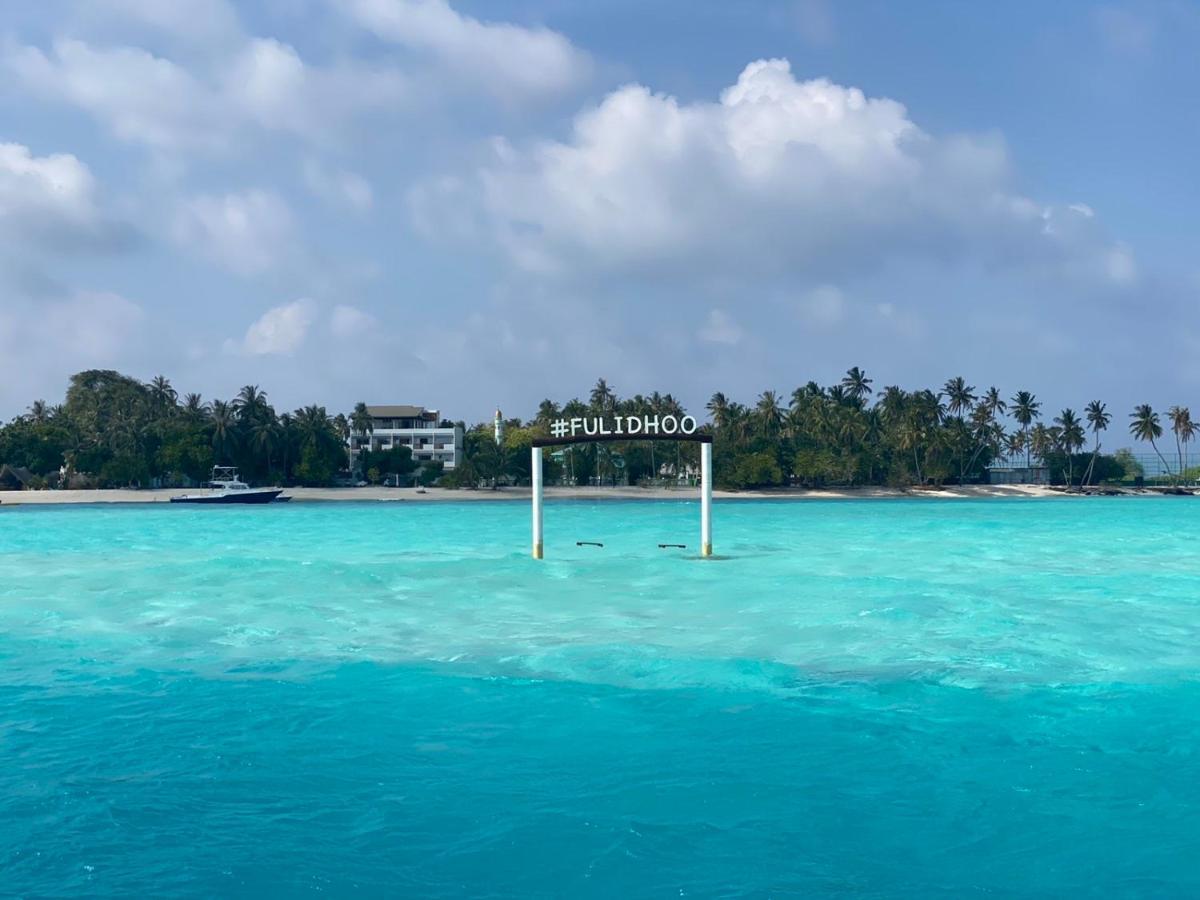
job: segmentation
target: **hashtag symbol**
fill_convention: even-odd
[[[559,419],[561,420],[555,420],[551,425],[551,433],[554,438],[563,438],[567,433],[568,429],[568,425],[565,420]]]

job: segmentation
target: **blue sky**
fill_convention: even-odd
[[[827,383],[859,364],[881,385],[925,386],[962,373],[973,385],[1035,390],[1051,411],[1101,398],[1122,415],[1135,403],[1188,404],[1200,387],[1199,250],[1196,89],[1200,82],[1200,8],[1188,2],[901,3],[786,0],[736,3],[384,0],[53,1],[7,11],[0,29],[0,419],[20,413],[35,397],[58,401],[73,370],[110,366],[146,379],[160,372],[211,400],[257,382],[281,409],[313,401],[344,411],[356,401],[422,403],[473,421],[497,407],[528,416],[541,398],[581,395],[602,375],[623,393],[671,391],[697,411],[715,389],[749,402],[765,387],[787,392],[812,378]]]

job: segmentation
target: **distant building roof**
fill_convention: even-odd
[[[367,405],[367,411],[374,418],[422,418],[428,416],[437,417],[437,410],[427,410],[423,407],[408,405]]]

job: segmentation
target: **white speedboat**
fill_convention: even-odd
[[[276,500],[282,492],[283,488],[254,488],[241,481],[235,467],[218,467],[213,468],[212,476],[209,483],[210,490],[204,493],[186,494],[170,498],[171,503],[243,504],[265,504]]]

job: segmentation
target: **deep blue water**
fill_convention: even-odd
[[[1200,507],[1183,500],[718,503],[714,520],[718,561],[695,560],[695,504],[557,503],[547,506],[547,561],[528,560],[528,508],[521,504],[335,505],[233,510],[149,508],[3,509],[0,524],[0,894],[118,896],[778,896],[1196,896],[1200,894],[1200,570],[1194,550]],[[656,541],[687,541],[692,552],[658,551]],[[604,551],[574,547],[575,539],[605,540]]]

